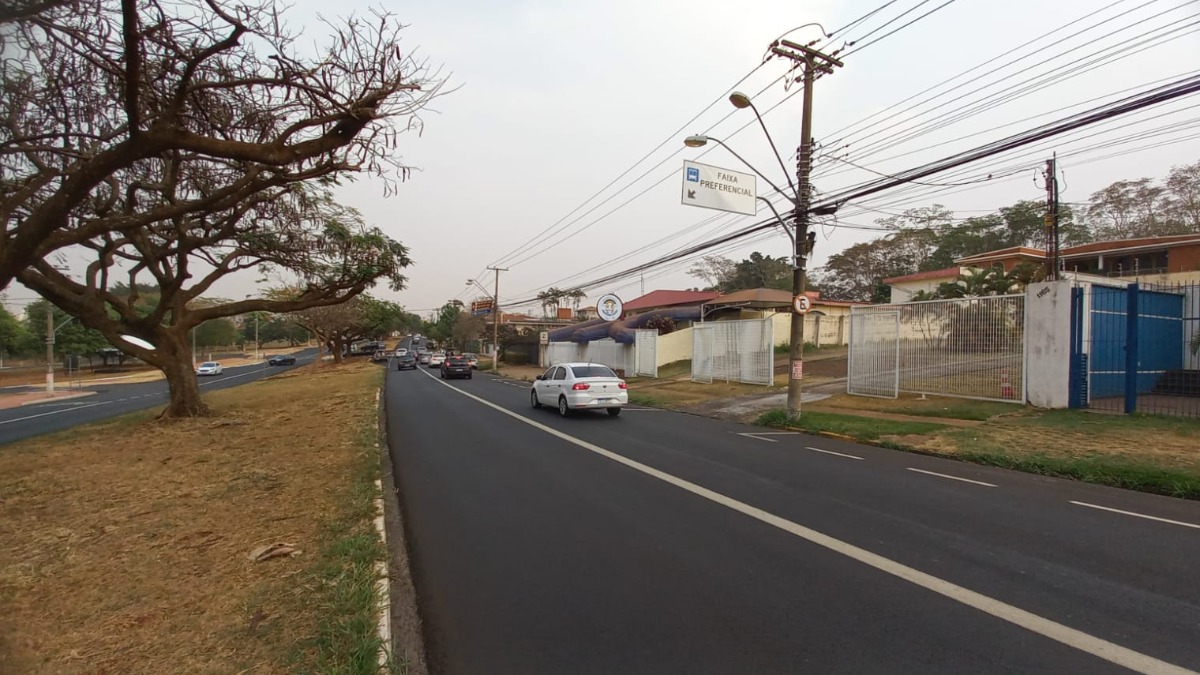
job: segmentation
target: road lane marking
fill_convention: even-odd
[[[987,487],[997,487],[997,485],[985,482],[930,471],[909,467],[908,470],[911,471],[934,476],[955,480]]]
[[[74,412],[86,408],[94,407],[113,403],[115,401],[102,401],[94,403],[56,410],[29,416],[7,420],[0,421],[0,425],[29,420],[56,414],[60,414],[66,412]]]
[[[781,517],[583,440],[538,422],[442,381],[430,374],[430,378],[455,392],[534,428],[622,465],[777,528],[816,545],[995,617],[1096,657],[1145,675],[1196,675],[1200,674],[1097,637],[921,571]]]
[[[777,439],[770,438],[767,436],[778,435],[798,435],[798,432],[748,432],[744,433],[736,432],[729,432],[745,437],[752,438],[756,440],[768,442],[777,443]]]
[[[858,460],[863,460],[863,457],[833,451],[810,446],[806,446],[806,449],[817,452],[851,459]]]
[[[1200,529],[1200,525],[1179,521],[1123,510],[1077,501],[1070,501],[1071,504],[1087,507],[1150,520],[1182,526],[1195,529]]]

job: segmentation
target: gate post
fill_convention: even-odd
[[[1124,411],[1127,415],[1136,412],[1137,404],[1138,363],[1138,307],[1139,285],[1136,281],[1127,287],[1127,296],[1125,374]]]

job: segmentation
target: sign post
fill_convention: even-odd
[[[756,176],[696,162],[685,160],[682,185],[681,200],[683,204],[755,216],[757,209]]]

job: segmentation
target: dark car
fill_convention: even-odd
[[[292,355],[277,355],[271,357],[268,361],[268,366],[285,365],[294,365],[296,362],[296,358]]]
[[[396,370],[417,369],[417,360],[415,356],[409,352],[403,355],[395,357],[396,365],[397,363]]]
[[[441,365],[441,378],[446,379],[457,377],[472,378],[472,371],[469,360],[462,356],[447,356]]]

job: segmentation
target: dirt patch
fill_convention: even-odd
[[[49,672],[62,673],[292,673],[296,646],[316,632],[318,619],[305,580],[322,522],[338,509],[364,424],[372,420],[375,368],[363,362],[313,373],[310,368],[205,396],[221,417],[157,423],[146,413],[5,447],[0,452],[0,588],[0,671],[7,673]],[[253,548],[285,541],[303,553],[254,563],[246,557]]]

